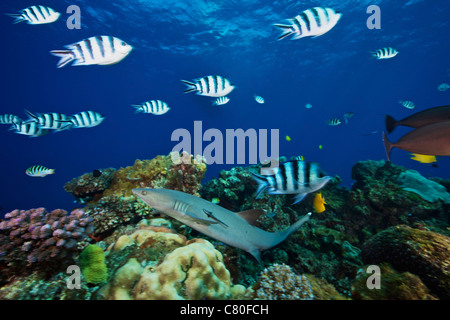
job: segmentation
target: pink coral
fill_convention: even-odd
[[[5,221],[0,222],[0,263],[8,267],[21,268],[34,263],[48,263],[53,267],[57,267],[58,263],[63,263],[72,258],[77,251],[77,243],[87,237],[94,230],[89,224],[92,220],[92,218],[79,209],[72,211],[69,215],[66,210],[58,209],[48,212],[43,208],[26,210],[15,210],[5,215]]]

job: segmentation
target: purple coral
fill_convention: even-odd
[[[4,221],[0,222],[0,263],[10,267],[20,267],[28,264],[50,262],[53,266],[72,258],[77,249],[76,244],[85,238],[89,234],[93,232],[93,228],[89,224],[93,219],[81,210],[77,209],[68,214],[66,210],[58,209],[48,212],[43,208],[37,208],[28,210],[15,210],[6,214]]]

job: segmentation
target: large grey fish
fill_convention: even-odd
[[[289,235],[301,227],[305,222],[309,220],[311,213],[307,214],[284,231],[271,233],[254,226],[257,217],[265,211],[261,210],[252,210],[235,213],[211,202],[189,194],[178,191],[163,189],[138,188],[131,191],[150,206],[174,218],[196,230],[219,241],[246,251],[253,255],[257,261],[261,263],[260,252],[273,247],[285,240]]]
[[[398,121],[392,117],[386,114],[385,122],[386,126],[386,130],[390,133],[399,125],[401,125],[416,128],[424,126],[430,124],[439,122],[450,121],[450,105],[445,105],[447,106],[442,106],[431,108],[418,112],[403,119]]]
[[[383,132],[383,140],[388,160],[390,161],[390,153],[392,148],[396,147],[403,150],[423,155],[446,156],[450,156],[450,121],[445,122],[439,122],[417,128],[403,136],[395,143],[390,142],[387,138],[385,132]]]
[[[259,185],[256,194],[257,199],[265,190],[269,194],[296,194],[295,200],[294,204],[303,200],[307,194],[318,190],[325,186],[331,179],[331,177],[325,175],[318,164],[299,160],[291,160],[280,164],[279,167],[271,169],[271,175],[260,175],[250,172]]]

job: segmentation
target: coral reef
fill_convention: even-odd
[[[298,275],[294,273],[290,267],[284,264],[274,264],[271,266],[263,270],[258,281],[253,287],[255,294],[254,299],[259,300],[312,300],[314,297],[311,285],[305,275]]]
[[[43,208],[38,208],[29,210],[15,210],[5,215],[5,221],[0,222],[0,265],[12,274],[21,274],[39,267],[41,271],[48,270],[53,272],[59,268],[71,264],[81,242],[92,232],[92,228],[89,224],[92,219],[79,209],[73,211],[69,214],[64,210],[58,209],[48,212]]]
[[[103,237],[120,226],[135,223],[142,218],[151,216],[153,210],[132,194],[131,190],[135,188],[163,188],[177,190],[192,194],[198,195],[206,170],[206,164],[203,158],[194,158],[185,152],[181,154],[173,152],[167,156],[158,156],[151,160],[136,160],[133,166],[117,169],[103,169],[101,177],[95,177],[90,173],[82,176],[67,183],[65,189],[81,199],[93,198],[86,204],[85,211],[94,218],[92,224],[95,229],[95,235]]]
[[[367,270],[367,265],[359,271],[356,278],[352,284],[352,295],[353,299],[362,300],[436,300],[437,298],[430,294],[429,290],[423,283],[419,277],[408,272],[403,272],[401,273],[395,270],[388,264],[382,263],[380,266],[380,288],[369,289],[367,285],[367,280],[370,275],[363,270]]]
[[[86,173],[79,177],[73,179],[65,184],[64,189],[68,192],[72,194],[81,203],[85,203],[91,201],[97,197],[101,196],[104,191],[108,189],[113,179],[113,176],[116,170],[113,168],[101,169],[101,175],[97,176],[92,173]]]
[[[438,200],[441,200],[450,205],[450,195],[444,186],[434,181],[427,179],[420,175],[417,171],[411,170],[407,170],[399,175],[397,183],[406,191],[410,191],[416,193],[424,199],[430,202],[434,202]]]
[[[390,263],[396,269],[400,271],[407,271],[420,277],[427,287],[441,299],[450,299],[450,258],[450,238],[441,234],[435,233],[430,231],[417,229],[402,225],[399,226],[391,227],[377,234],[364,244],[362,254],[363,259],[365,264],[378,264],[384,262]]]
[[[121,264],[122,266],[116,270],[106,286],[102,288],[100,294],[106,299],[133,299],[137,300],[148,299],[221,299],[231,298],[237,295],[245,295],[246,290],[241,286],[232,286],[230,274],[223,263],[222,254],[216,250],[209,241],[202,239],[192,239],[187,241],[185,237],[160,224],[166,224],[159,219],[157,227],[150,222],[144,221],[132,234],[119,237],[117,241],[109,247],[108,259],[114,260],[116,265]]]
[[[115,300],[162,299],[449,299],[450,279],[448,266],[450,253],[448,224],[450,205],[446,200],[450,182],[437,178],[426,179],[404,168],[385,161],[360,161],[352,168],[352,176],[355,180],[351,189],[339,186],[341,179],[335,176],[321,191],[327,203],[325,212],[313,214],[307,224],[278,246],[262,253],[262,264],[256,263],[248,253],[210,238],[169,217],[160,219],[158,213],[130,193],[135,187],[168,188],[194,194],[208,200],[219,198],[219,205],[236,212],[251,209],[263,209],[266,213],[260,216],[257,222],[262,229],[273,232],[285,229],[307,212],[313,212],[314,193],[295,206],[291,195],[264,195],[257,200],[253,197],[257,187],[249,171],[259,171],[260,165],[244,168],[236,167],[220,173],[219,177],[201,185],[206,169],[204,159],[186,154],[173,153],[150,160],[136,160],[133,166],[85,174],[67,183],[65,189],[86,205],[84,210],[74,210],[71,214],[59,209],[49,213],[42,208],[9,212],[0,224],[0,299],[111,299]],[[381,264],[382,290],[367,289],[364,264]],[[80,289],[70,290],[67,285],[67,265],[81,265]],[[430,199],[424,185],[432,187],[436,197]],[[97,245],[87,247],[93,239]],[[420,192],[426,199],[407,188]]]

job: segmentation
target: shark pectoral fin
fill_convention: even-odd
[[[212,212],[205,209],[203,209],[203,211],[207,216],[208,217],[213,219],[218,223],[219,223],[225,227],[226,228],[230,227],[229,226],[214,216]]]
[[[261,260],[260,250],[258,248],[254,248],[247,252],[249,252],[258,262],[259,263],[263,262]]]
[[[219,222],[213,220],[209,220],[196,217],[194,214],[188,213],[186,213],[184,214],[190,218],[187,218],[193,222],[204,225],[208,226],[212,224],[218,224]]]
[[[250,209],[252,210],[248,210],[235,213],[238,215],[249,223],[249,224],[254,226],[259,216],[266,213],[266,211],[262,209]]]
[[[294,199],[295,200],[293,204],[296,204],[302,201],[308,194],[309,193],[299,193],[301,194],[297,194]]]

